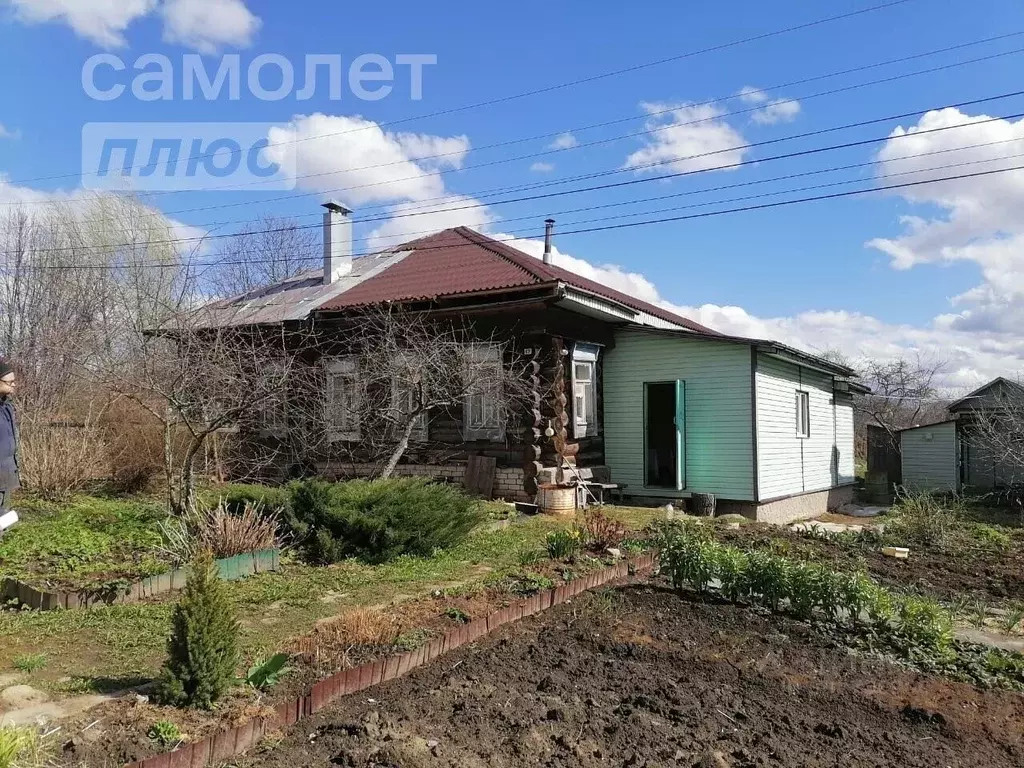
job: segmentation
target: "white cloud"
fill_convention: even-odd
[[[450,137],[386,132],[375,123],[358,116],[335,116],[319,114],[295,116],[287,126],[272,129],[268,136],[270,144],[266,151],[268,158],[299,175],[298,184],[308,190],[339,190],[338,197],[354,207],[374,201],[420,201],[443,196],[446,192],[440,170],[444,166],[458,168],[470,147],[466,136]],[[418,161],[422,158],[443,153],[453,153],[446,157]]]
[[[723,111],[715,105],[698,105],[654,103],[642,103],[643,109],[653,116],[645,124],[650,133],[643,148],[629,155],[623,167],[656,172],[667,169],[678,172],[698,171],[727,168],[741,162],[749,148],[748,143],[740,133],[721,118]]]
[[[1019,334],[979,333],[969,329],[952,327],[944,315],[922,326],[888,323],[872,316],[857,312],[818,310],[801,312],[792,316],[758,317],[737,306],[683,303],[686,297],[671,301],[644,275],[614,264],[596,265],[560,251],[556,246],[553,251],[554,264],[679,314],[727,335],[779,341],[812,353],[837,350],[854,361],[866,358],[889,359],[900,356],[914,356],[945,361],[942,385],[948,390],[957,391],[975,387],[999,375],[1013,375],[1024,370],[1024,338]],[[519,239],[509,243],[538,259],[543,253],[543,241]],[[511,236],[496,234],[501,240]]]
[[[21,138],[21,131],[16,129],[13,130],[8,128],[2,123],[0,123],[0,139],[8,139],[17,140]]]
[[[453,137],[441,137],[423,134],[403,133],[396,133],[394,138],[410,160],[423,161],[423,164],[438,168],[448,167],[455,169],[461,168],[470,149],[470,141],[465,135]]]
[[[397,218],[390,219],[371,233],[368,239],[368,250],[372,251],[389,248],[404,242],[444,229],[465,226],[481,231],[487,231],[498,218],[484,206],[476,206],[476,199],[459,195],[451,195],[443,200],[432,203],[428,206],[410,202],[401,203],[391,207],[388,212]],[[418,214],[412,216],[406,215],[413,212]]]
[[[574,135],[570,132],[565,132],[556,137],[548,146],[549,149],[559,150],[570,149],[578,146],[578,141]]]
[[[556,169],[553,163],[543,162],[538,161],[533,163],[530,167],[530,172],[541,173],[548,173]]]
[[[157,0],[10,0],[17,18],[26,23],[62,22],[72,28],[76,34],[105,48],[123,47],[126,43],[123,33],[132,22],[152,12],[156,7]]]
[[[171,43],[178,43],[208,54],[216,53],[223,46],[242,48],[250,46],[261,25],[261,20],[250,11],[243,0],[165,0],[160,11],[164,21],[164,40]]]
[[[788,99],[779,99],[752,113],[752,119],[755,123],[769,125],[784,122],[791,122],[799,115],[801,108],[799,101]]]
[[[766,102],[769,98],[766,92],[758,88],[751,86],[744,86],[736,94],[739,99],[745,103],[752,104],[758,104]]]
[[[244,0],[135,0],[9,0],[15,11],[16,18],[26,23],[64,23],[78,35],[104,48],[118,48],[127,45],[124,33],[133,22],[158,11],[163,20],[165,41],[184,45],[205,53],[215,53],[221,46],[245,47],[251,44],[262,22],[248,10]]]
[[[766,91],[752,86],[745,86],[737,92],[736,96],[744,103],[750,105],[765,105],[751,113],[752,122],[767,125],[783,122],[790,122],[796,118],[801,110],[801,104],[795,99],[772,99]]]
[[[939,318],[949,330],[990,331],[1007,334],[1018,333],[1024,318],[1024,216],[1024,170],[974,177],[901,189],[899,194],[907,203],[923,205],[940,213],[902,216],[903,233],[895,237],[877,237],[866,244],[888,255],[894,268],[904,270],[927,264],[972,263],[979,267],[982,282],[953,299],[954,312]],[[926,113],[915,126],[897,128],[876,156],[881,174],[905,173],[898,181],[923,181],[1024,165],[1024,121],[990,120],[984,115],[968,116],[953,108]],[[959,128],[928,133],[921,132],[951,126]],[[955,168],[938,169],[943,166],[960,165]]]

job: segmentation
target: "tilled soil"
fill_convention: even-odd
[[[842,570],[863,569],[882,583],[902,589],[911,586],[946,601],[958,595],[973,595],[992,600],[1024,600],[1024,553],[1016,540],[1011,549],[1005,552],[977,547],[947,551],[912,548],[909,559],[902,560],[884,556],[878,548],[861,548],[839,543],[774,526],[749,525],[737,530],[720,531],[717,535],[726,543],[747,548],[781,549],[783,554],[814,559]]]
[[[249,768],[292,768],[304,766],[475,768],[479,766],[816,766],[1024,766],[1024,697],[925,676],[812,643],[809,628],[785,618],[764,616],[741,607],[688,600],[657,585],[636,585],[586,597],[498,631],[473,646],[445,656],[405,677],[347,699],[294,727],[275,747],[238,763]]]

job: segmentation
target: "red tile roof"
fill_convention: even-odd
[[[321,310],[337,310],[389,301],[429,300],[496,290],[561,282],[694,331],[715,334],[713,330],[661,308],[556,266],[547,264],[521,251],[465,227],[450,229],[391,248],[393,252],[412,251],[406,258],[322,305]]]

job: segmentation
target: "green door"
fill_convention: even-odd
[[[676,399],[675,409],[676,453],[676,489],[682,491],[686,486],[686,479],[685,470],[686,466],[685,455],[685,381],[676,379],[675,385]]]
[[[645,439],[645,487],[682,490],[686,487],[685,468],[685,383],[681,380],[644,383]]]

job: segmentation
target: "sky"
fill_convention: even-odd
[[[392,2],[388,4],[257,0],[0,0],[0,208],[38,210],[56,199],[76,199],[94,179],[82,174],[83,128],[96,123],[258,123],[268,126],[265,155],[298,176],[293,191],[260,186],[139,194],[185,237],[214,236],[201,247],[215,259],[217,243],[266,213],[316,227],[324,199],[335,198],[356,212],[356,253],[393,245],[439,228],[471,225],[539,256],[544,218],[555,217],[558,263],[730,334],[776,339],[813,352],[838,351],[851,359],[917,356],[945,362],[943,384],[954,391],[1024,370],[1024,169],[1024,143],[1024,95],[1004,97],[1024,87],[1024,5],[1017,0],[909,0],[869,11],[888,0],[684,2],[520,2],[511,4]],[[396,65],[392,91],[380,100],[364,100],[346,77],[335,99],[324,66],[308,98],[300,98],[308,56],[340,55],[343,70],[368,53]],[[241,55],[240,98],[183,99],[184,58],[194,53],[212,76],[228,55]],[[279,100],[260,99],[246,79],[247,67],[260,55],[281,56],[295,66],[295,87]],[[145,55],[166,56],[173,66],[174,95],[148,101],[132,94],[135,61]],[[83,87],[83,66],[97,53],[117,56],[127,69],[97,68],[96,87],[129,86],[119,99],[97,100]],[[429,54],[417,100],[410,67],[395,64],[405,54]],[[854,190],[864,194],[735,212],[718,212]],[[999,173],[926,183],[986,171]]]

